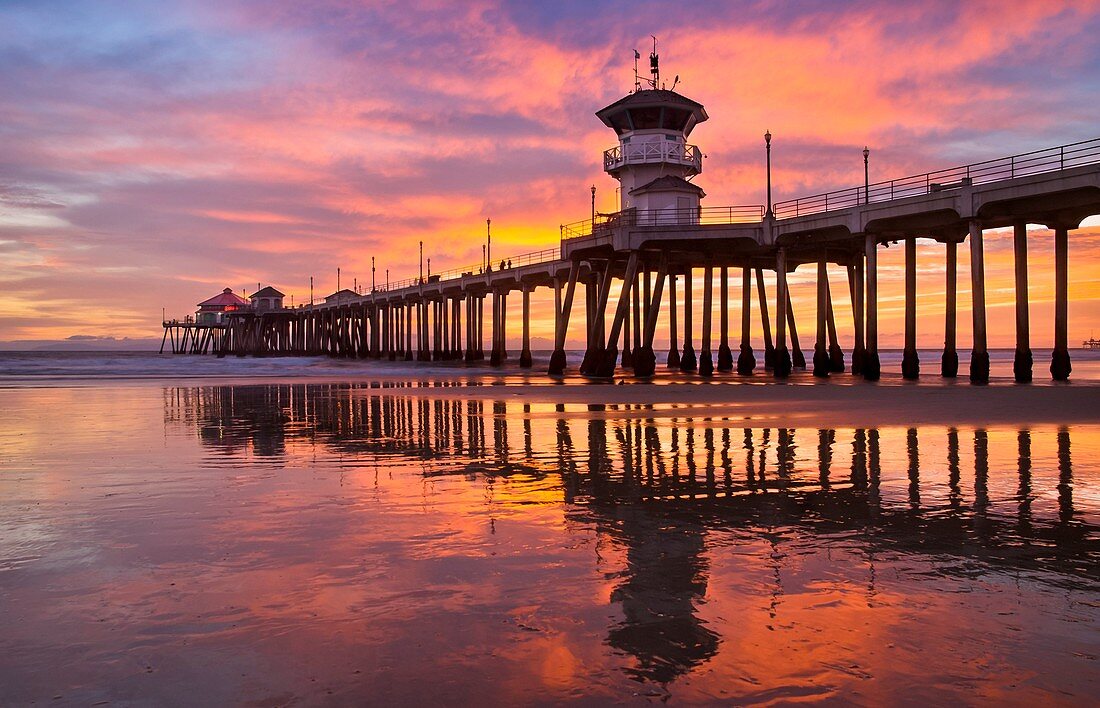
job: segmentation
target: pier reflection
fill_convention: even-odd
[[[520,476],[549,483],[567,521],[593,530],[622,553],[610,600],[619,613],[606,629],[606,644],[632,658],[627,673],[639,682],[666,685],[717,655],[723,638],[702,612],[710,591],[713,531],[737,530],[763,542],[772,576],[771,617],[781,615],[789,538],[801,534],[844,535],[866,556],[867,603],[876,596],[875,559],[885,553],[935,557],[938,572],[968,577],[979,572],[1044,575],[1057,584],[1098,581],[1096,509],[1076,510],[1071,428],[997,430],[936,427],[834,429],[748,428],[681,410],[642,406],[558,406],[463,397],[463,392],[424,384],[386,386],[334,384],[232,386],[165,390],[167,422],[193,428],[215,464],[227,454],[275,464],[300,450],[322,447],[350,465],[383,466],[389,460],[427,478],[458,475],[476,483]]]

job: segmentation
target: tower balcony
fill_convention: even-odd
[[[604,151],[604,170],[611,173],[629,165],[667,163],[689,167],[696,173],[702,172],[702,153],[696,145],[688,145],[675,141],[662,140],[621,144]]]

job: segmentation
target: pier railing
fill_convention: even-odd
[[[590,219],[560,226],[562,240],[597,235],[621,226],[634,227],[659,227],[666,226],[756,223],[762,220],[765,210],[764,205],[747,205],[743,206],[721,206],[684,209],[669,209],[647,210],[629,209],[609,214],[597,214],[595,221]]]
[[[500,272],[502,262],[505,270],[555,261],[560,259],[560,248],[556,247],[503,258],[487,267],[481,263],[436,272],[421,278],[409,278],[376,287],[375,292],[381,293],[449,281],[466,277],[482,276],[489,272]],[[369,290],[362,295],[370,295]]]
[[[870,203],[885,202],[905,197],[918,196],[979,184],[1051,172],[1100,162],[1100,138],[1079,142],[937,171],[779,202],[773,207],[776,218],[782,219],[848,208]]]

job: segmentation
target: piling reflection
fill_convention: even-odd
[[[462,475],[476,481],[521,475],[553,481],[566,517],[591,525],[622,552],[623,564],[609,598],[620,614],[606,629],[606,645],[633,658],[627,673],[640,682],[667,685],[716,656],[724,639],[702,614],[711,581],[709,534],[716,529],[746,530],[767,541],[774,580],[770,607],[773,619],[782,612],[786,533],[843,533],[856,538],[867,559],[867,603],[875,601],[875,557],[881,553],[942,554],[944,573],[1004,572],[1049,573],[1056,583],[1098,580],[1095,516],[1075,510],[1071,429],[969,430],[955,428],[859,429],[744,428],[722,421],[639,406],[551,407],[519,402],[464,399],[458,391],[409,391],[403,387],[304,384],[166,390],[166,417],[192,427],[215,461],[229,452],[277,462],[298,444],[322,445],[365,464],[379,464],[389,457],[418,460],[423,476]],[[1035,461],[1040,454],[1050,456],[1054,476],[1038,473]]]

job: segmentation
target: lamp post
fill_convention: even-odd
[[[310,276],[310,305],[312,306],[314,303],[314,280],[313,276]]]
[[[486,269],[487,260],[486,259],[486,247],[484,243],[482,246],[483,261],[482,270],[483,274]]]
[[[337,292],[339,292],[341,288],[340,289],[340,284],[341,270],[339,266],[337,269]]]
[[[419,279],[422,284],[424,277],[424,267],[423,244],[422,239],[419,243]]]
[[[430,280],[431,274],[431,265],[430,256],[427,260],[427,275]]]
[[[375,283],[375,258],[376,257],[372,256],[372,265],[371,270],[372,280],[371,291],[374,292],[376,288]]]
[[[491,264],[491,232],[490,228],[491,222],[491,218],[486,218],[487,230],[486,255],[486,265]]]
[[[591,215],[593,227],[595,226],[595,221],[596,211],[595,207],[596,191],[596,186],[592,184],[591,189]]]
[[[388,293],[389,289],[389,269],[386,269],[385,272],[386,276],[385,283],[385,288]]]
[[[771,173],[770,145],[772,136],[769,129],[764,136],[766,144],[766,161],[767,183],[767,195],[766,200],[767,204],[765,216],[772,216],[772,196]]]
[[[869,150],[867,146],[864,147],[863,154],[865,173],[865,179],[864,202],[865,204],[869,203],[869,170],[868,166]]]

